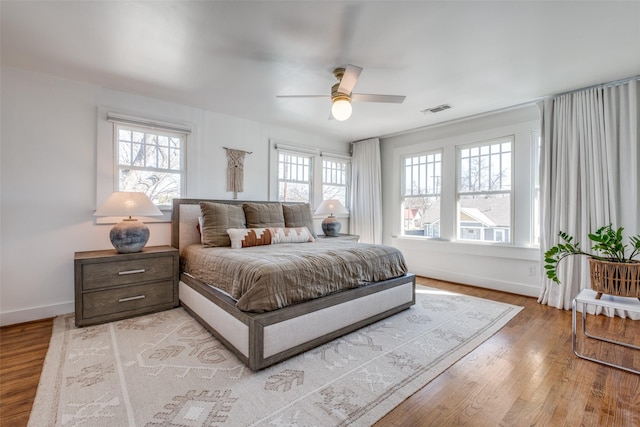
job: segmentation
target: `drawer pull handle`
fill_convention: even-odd
[[[145,271],[145,269],[136,269],[138,270],[134,270],[122,271],[118,272],[118,275],[127,275],[131,274],[144,273]]]
[[[124,298],[119,299],[118,302],[125,302],[134,300],[143,299],[147,296],[145,295],[137,295],[139,296],[135,296]]]

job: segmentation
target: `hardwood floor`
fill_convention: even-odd
[[[561,310],[538,304],[536,299],[483,289],[441,282],[420,278],[418,283],[451,291],[522,306],[525,309],[496,334],[405,401],[377,423],[376,427],[401,426],[640,426],[640,376],[596,363],[577,358],[573,353],[571,339],[571,312]],[[640,345],[640,322],[602,316],[589,317],[589,327],[601,334],[624,334],[620,339]],[[611,351],[611,347],[594,348],[590,346],[585,351]],[[640,367],[640,352],[635,350],[635,366]],[[628,358],[634,351],[627,350],[616,356]]]
[[[52,331],[53,319],[46,319],[38,321],[8,326],[0,328],[0,426],[7,427],[26,426],[34,399]]]
[[[405,426],[640,426],[640,376],[578,358],[573,354],[571,344],[571,313],[538,304],[535,299],[496,291],[419,278],[417,283],[446,290],[522,306],[524,310],[498,332],[380,420],[375,427]],[[52,321],[47,320],[0,328],[0,426],[26,426],[51,334]],[[589,319],[594,330],[640,344],[640,322],[597,316]],[[585,351],[605,353],[626,363],[640,366],[640,352],[614,350],[604,345],[585,347]]]

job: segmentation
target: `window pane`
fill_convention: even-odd
[[[118,132],[118,139],[122,141],[131,141],[131,131],[119,129]]]
[[[403,195],[406,196],[428,195],[433,196],[440,194],[441,169],[441,157],[440,153],[433,153],[433,154],[410,157],[404,159],[404,174]]]
[[[146,145],[145,150],[145,156],[146,160],[145,162],[145,166],[153,168],[158,168],[158,161],[157,146],[155,145]]]
[[[409,197],[404,199],[403,212],[403,235],[418,236],[436,238],[440,237],[440,199],[437,197]]]
[[[510,194],[494,194],[482,196],[462,195],[459,199],[459,208],[458,215],[459,219],[458,230],[458,237],[462,240],[473,240],[489,242],[498,242],[507,243],[511,242],[511,198]]]
[[[122,142],[122,140],[119,144],[119,150],[118,148],[119,156],[118,161],[120,165],[131,165],[131,143],[127,142]]]
[[[346,199],[346,186],[328,185],[323,185],[323,200],[336,199],[340,201],[344,206],[348,206]]]
[[[134,166],[137,166],[144,167],[144,162],[145,158],[144,153],[145,152],[143,144],[139,144],[135,143],[133,144],[132,145],[132,163],[130,163]]]
[[[507,191],[511,189],[511,142],[497,144],[489,144],[469,149],[464,148],[459,151],[459,167],[458,186],[459,192],[465,193],[474,192]]]
[[[169,148],[165,146],[159,146],[157,149],[158,161],[158,165],[157,163],[158,168],[163,169],[168,169],[170,168],[169,159]]]
[[[179,198],[181,186],[181,173],[163,173],[140,170],[126,169],[120,169],[120,191],[131,191],[144,192],[156,205],[170,205],[173,198]]]
[[[169,150],[169,158],[170,160],[169,165],[169,169],[174,170],[180,170],[181,168],[181,150],[178,148],[173,148]]]
[[[308,184],[294,183],[282,181],[279,184],[279,201],[284,202],[310,202],[310,185]]]
[[[338,199],[344,206],[348,206],[347,201],[347,173],[349,164],[347,161],[333,160],[329,160],[323,159],[322,165],[323,187],[323,200],[332,199]]]

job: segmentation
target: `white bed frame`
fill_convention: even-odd
[[[415,304],[415,276],[412,274],[329,295],[315,300],[283,308],[275,311],[260,314],[244,312],[236,308],[233,299],[224,293],[182,272],[180,276],[179,291],[180,303],[186,310],[242,360],[252,371],[264,368],[406,309]],[[199,201],[205,201],[241,205],[242,201],[226,200],[174,199],[172,218],[172,245],[180,250],[186,246],[200,241],[197,225],[200,214]]]

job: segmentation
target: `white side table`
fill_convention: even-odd
[[[639,370],[619,365],[606,361],[584,355],[577,350],[576,317],[576,309],[578,304],[582,304],[582,333],[587,338],[610,343],[635,350],[640,350],[640,346],[610,339],[591,334],[587,330],[586,320],[587,309],[588,305],[592,305],[597,306],[623,310],[640,313],[640,301],[635,298],[619,297],[603,294],[601,299],[596,299],[597,293],[590,289],[584,289],[573,299],[572,306],[572,344],[574,353],[581,358],[624,370],[636,374],[640,374]]]

